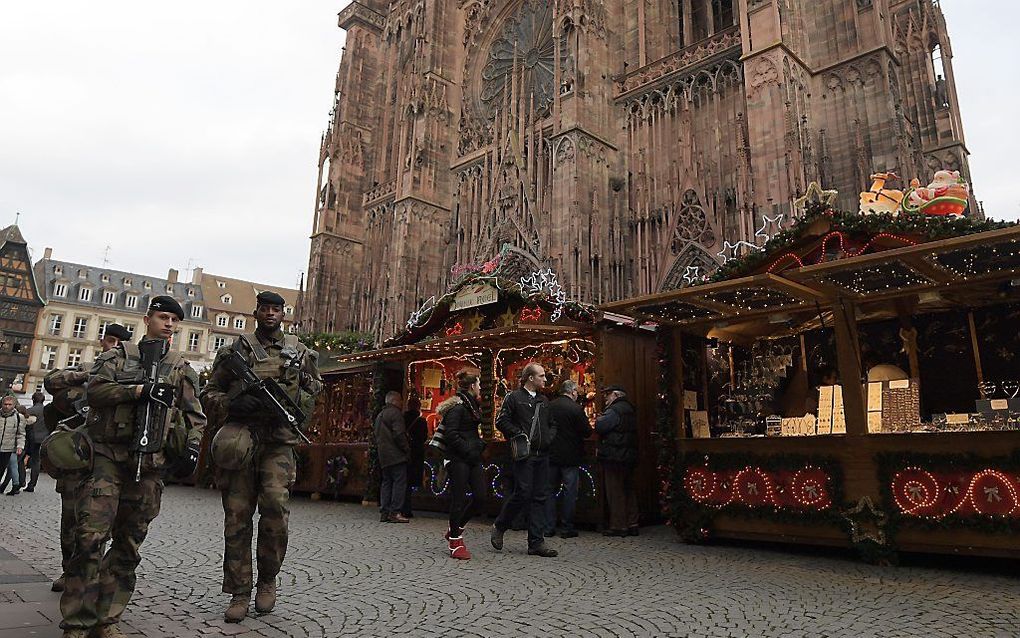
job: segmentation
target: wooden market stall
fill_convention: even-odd
[[[661,365],[659,433],[665,437],[660,467],[670,519],[686,540],[714,537],[850,546],[876,559],[890,558],[899,550],[1020,557],[1020,399],[1020,227],[967,219],[847,215],[818,208],[756,253],[723,267],[715,277],[697,285],[605,305],[607,311],[626,313],[657,325]]]
[[[347,398],[320,404],[317,420],[336,420],[342,413],[357,422],[359,463],[347,460],[349,470],[344,495],[361,488],[367,501],[377,499],[370,449],[371,418],[378,410],[386,391],[399,390],[406,398],[418,398],[431,435],[440,420],[435,408],[456,391],[455,374],[465,367],[479,372],[482,390],[483,434],[488,443],[484,458],[489,487],[486,509],[495,514],[509,485],[510,452],[493,424],[504,396],[515,387],[523,366],[532,359],[543,364],[549,374],[549,392],[552,397],[564,379],[573,379],[590,398],[585,409],[593,419],[598,409],[597,387],[614,382],[630,388],[638,403],[653,405],[657,377],[654,367],[654,333],[605,319],[591,306],[567,301],[552,272],[544,269],[526,274],[511,268],[509,259],[490,272],[474,272],[461,279],[444,296],[429,301],[409,319],[406,331],[384,343],[382,348],[339,357],[337,363],[345,368],[325,376],[328,394]],[[415,508],[442,511],[448,507],[447,482],[441,456],[431,447],[427,449],[423,486],[414,497]],[[645,487],[641,508],[646,517],[656,517],[659,511],[654,466],[653,413],[639,414],[641,447],[646,461],[640,475]],[[582,472],[577,517],[580,522],[597,523],[601,494],[594,460],[595,442],[589,440]]]

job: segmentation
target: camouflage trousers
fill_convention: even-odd
[[[77,541],[60,602],[63,629],[89,628],[118,622],[134,591],[136,579],[135,571],[140,561],[139,549],[147,534],[149,524],[159,514],[163,485],[160,475],[151,468],[144,469],[140,481],[135,482],[135,464],[131,462],[118,462],[96,454],[92,473],[81,483],[77,505]],[[110,547],[103,555],[103,545],[108,540],[112,540]]]
[[[217,470],[217,484],[221,491],[224,514],[224,533],[225,543],[222,592],[233,594],[249,593],[253,588],[253,578],[251,550],[253,534],[253,518],[257,507],[259,515],[256,557],[259,582],[274,582],[280,571],[287,549],[290,490],[296,478],[296,464],[293,446],[282,444],[258,444],[250,467],[237,471]]]
[[[73,556],[77,540],[76,531],[76,512],[80,497],[79,491],[80,479],[59,479],[57,483],[57,491],[61,497],[60,542],[62,561],[61,561],[63,573],[66,577],[70,570],[70,562]]]

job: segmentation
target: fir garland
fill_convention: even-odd
[[[374,337],[371,333],[344,331],[345,332],[329,333],[319,332],[298,335],[300,340],[307,348],[343,355],[368,350],[373,347]]]
[[[876,456],[883,508],[890,513],[887,533],[892,539],[898,526],[905,525],[931,530],[951,530],[968,529],[989,534],[1020,534],[1020,519],[989,516],[961,515],[954,513],[934,520],[903,514],[896,505],[892,491],[892,485],[895,474],[909,467],[917,467],[931,472],[944,473],[976,472],[989,468],[1020,474],[1020,449],[1016,449],[1008,456],[985,457],[972,453],[948,454],[928,454],[905,452],[881,453]]]
[[[881,213],[867,215],[837,211],[816,203],[790,227],[773,236],[763,247],[761,251],[754,252],[721,266],[704,283],[716,282],[752,274],[767,263],[778,253],[788,250],[803,239],[808,228],[819,219],[825,218],[831,221],[830,232],[841,232],[851,237],[868,239],[880,233],[915,236],[924,241],[934,241],[1005,228],[1017,225],[1011,222],[1002,222],[965,217],[937,216],[902,212],[897,215]]]
[[[818,457],[794,454],[772,455],[759,455],[739,453],[722,453],[704,454],[689,452],[680,457],[676,464],[669,488],[670,520],[677,531],[686,542],[702,542],[710,536],[712,520],[719,514],[739,516],[751,520],[770,520],[785,523],[834,525],[847,530],[847,523],[840,512],[844,505],[842,465],[834,458],[822,456]],[[749,466],[772,472],[793,472],[808,466],[815,467],[823,471],[830,479],[827,487],[832,505],[825,510],[797,510],[767,506],[752,507],[739,503],[732,503],[721,507],[708,507],[691,498],[684,487],[684,478],[689,467],[703,467],[707,465],[711,471],[739,470]]]
[[[670,355],[673,343],[673,333],[669,330],[657,330],[656,335],[656,355],[659,366],[659,385],[656,420],[656,429],[660,442],[658,461],[658,468],[660,484],[660,505],[662,513],[670,520],[671,498],[674,470],[677,458],[677,425],[674,421],[675,398],[672,388],[674,376],[674,368],[670,363]]]

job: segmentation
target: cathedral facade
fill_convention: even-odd
[[[321,148],[307,287],[299,311],[304,331],[365,330],[384,338],[394,335],[426,298],[441,294],[463,269],[488,261],[506,246],[539,267],[553,269],[571,298],[597,303],[679,287],[690,272],[708,272],[741,250],[754,249],[795,217],[793,202],[814,181],[839,192],[838,207],[854,211],[872,173],[886,172],[927,181],[936,169],[956,169],[970,182],[945,20],[935,0],[353,0],[338,16],[348,35],[336,78],[334,106]]]

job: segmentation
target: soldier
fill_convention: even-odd
[[[197,464],[199,447],[206,420],[197,397],[198,376],[183,357],[169,348],[171,339],[185,312],[171,296],[154,296],[144,318],[146,334],[140,343],[123,342],[98,357],[89,376],[87,398],[90,411],[85,428],[93,447],[93,467],[80,486],[80,500],[77,512],[77,543],[60,603],[64,638],[115,638],[124,636],[117,624],[134,590],[140,548],[150,524],[159,511],[163,487],[160,471],[167,469],[182,477],[191,474]],[[146,375],[141,353],[152,349],[161,349],[154,380]],[[102,545],[107,538],[113,539],[109,550],[103,556]],[[140,425],[137,414],[154,416]],[[145,446],[147,453],[135,452],[136,446]],[[155,434],[155,442],[139,434]]]
[[[253,587],[251,552],[255,507],[260,513],[256,553],[258,574],[255,608],[257,613],[268,613],[275,607],[277,579],[286,551],[288,539],[288,498],[297,474],[294,447],[300,440],[295,428],[286,426],[257,396],[243,392],[241,384],[225,363],[236,351],[260,379],[273,378],[306,415],[310,415],[315,398],[322,386],[317,367],[317,353],[306,348],[294,335],[284,334],[280,328],[284,315],[284,299],[276,293],[266,290],[257,296],[255,314],[257,327],[254,333],[240,336],[233,344],[220,349],[202,397],[204,407],[212,413],[225,414],[226,422],[213,439],[212,455],[222,496],[225,538],[223,592],[233,595],[224,615],[226,622],[238,623],[247,615]]]
[[[55,370],[47,374],[44,380],[44,387],[54,398],[46,407],[45,416],[47,426],[52,432],[60,422],[69,427],[78,427],[84,423],[84,418],[76,410],[75,402],[81,401],[84,408],[84,393],[89,373],[76,368],[69,368],[61,370]],[[53,582],[51,589],[56,592],[64,591],[66,576],[74,549],[75,537],[74,530],[78,490],[82,475],[56,479],[56,491],[61,497],[60,541],[62,557],[62,575]],[[99,341],[99,346],[104,353],[118,346],[121,341],[130,339],[130,334],[124,326],[115,323],[108,325]]]

